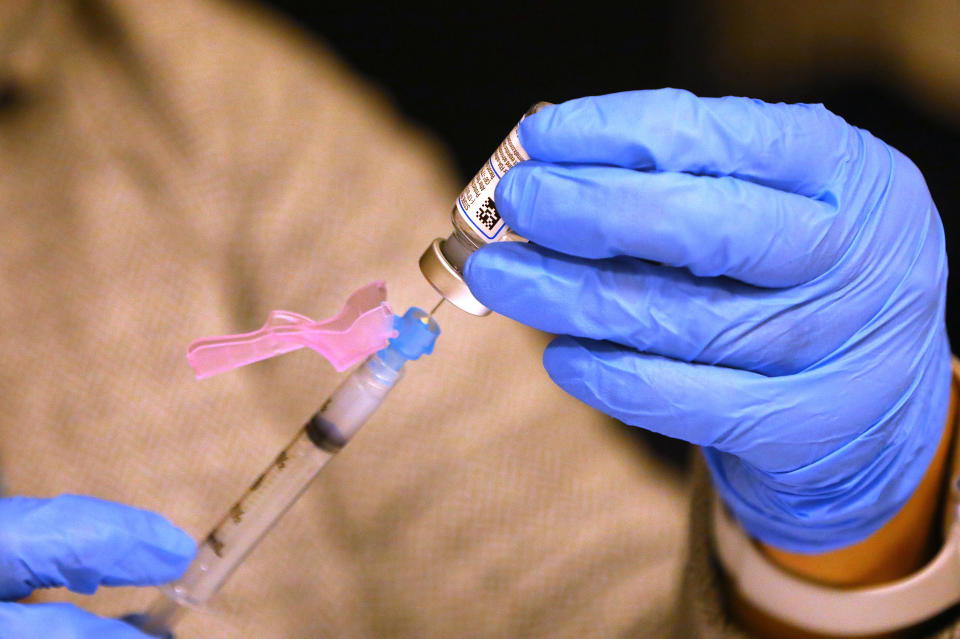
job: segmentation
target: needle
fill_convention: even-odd
[[[443,303],[445,300],[445,298],[441,298],[438,302],[429,313],[429,317],[432,317],[434,314],[439,308]]]

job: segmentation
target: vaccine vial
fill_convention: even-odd
[[[436,238],[418,260],[421,272],[434,289],[455,306],[471,314],[481,316],[487,315],[490,311],[472,295],[462,276],[463,268],[468,258],[475,250],[489,243],[500,241],[520,241],[524,239],[512,231],[504,222],[498,212],[495,203],[495,193],[496,187],[503,175],[518,163],[530,158],[520,143],[516,125],[495,151],[488,161],[465,187],[455,202],[450,214],[453,231],[446,239]],[[539,102],[527,111],[521,120],[550,104],[546,102]]]

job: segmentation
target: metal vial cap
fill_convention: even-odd
[[[420,269],[423,275],[433,288],[448,301],[462,310],[473,315],[480,316],[488,315],[491,311],[482,304],[473,296],[458,270],[453,266],[443,253],[441,246],[443,239],[438,238],[433,241],[420,258],[419,263]]]

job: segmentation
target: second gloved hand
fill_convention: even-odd
[[[520,140],[533,159],[512,169],[497,187],[496,204],[507,224],[532,242],[494,244],[478,250],[466,264],[465,277],[477,299],[492,309],[537,328],[562,335],[547,348],[543,362],[553,380],[572,395],[625,422],[702,445],[718,491],[747,530],[762,541],[793,551],[822,552],[862,540],[892,517],[910,497],[925,472],[943,432],[949,398],[950,356],[943,319],[947,270],[941,222],[918,169],[899,152],[819,106],[771,104],[740,98],[702,99],[680,90],[633,92],[576,100],[544,109],[520,123]]]
[[[37,588],[66,587],[78,593],[93,593],[99,586],[156,585],[177,579],[187,567],[195,552],[195,544],[190,537],[157,514],[123,505],[83,496],[62,495],[53,499],[14,497],[0,499],[0,637],[95,639],[148,639],[146,635],[123,621],[99,617],[68,603],[15,604]]]

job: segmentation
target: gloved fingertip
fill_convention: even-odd
[[[46,583],[63,585],[77,592],[94,592],[99,585],[115,586],[128,585],[156,585],[176,579],[185,571],[196,552],[196,544],[189,535],[158,513],[117,503],[81,496],[63,496],[62,506],[70,506],[62,513],[65,518],[63,528],[71,535],[51,551],[44,548],[46,560],[40,564],[48,578]],[[97,522],[96,534],[83,534],[91,528],[89,522]]]
[[[495,191],[496,209],[508,227],[521,235],[525,235],[527,226],[523,212],[529,208],[524,201],[524,195],[527,189],[530,173],[530,162],[522,162],[506,173],[497,185]]]
[[[552,380],[560,387],[568,391],[571,384],[582,379],[582,368],[581,364],[586,350],[582,344],[574,337],[564,335],[556,338],[549,343],[544,351],[542,360],[544,368]]]
[[[464,279],[474,296],[482,303],[492,310],[503,313],[506,309],[515,307],[515,287],[527,282],[531,276],[531,271],[541,273],[531,265],[539,259],[529,244],[518,242],[497,242],[480,248],[469,257],[464,267],[463,273]]]
[[[143,557],[142,562],[128,567],[126,574],[120,575],[118,582],[111,578],[105,578],[103,582],[109,586],[126,581],[142,585],[155,585],[170,582],[180,577],[187,569],[196,554],[196,543],[189,535],[165,519],[160,517],[160,523],[154,525],[152,538],[143,540],[139,549]]]
[[[479,288],[482,282],[485,267],[483,255],[483,246],[468,256],[463,268],[463,275],[464,279],[475,295],[476,293],[475,288]]]
[[[550,214],[558,194],[566,191],[556,191],[556,186],[565,187],[570,178],[563,168],[532,160],[519,163],[505,174],[496,187],[495,196],[497,209],[506,224],[515,232],[522,236],[535,241],[550,236],[551,220],[544,218]]]
[[[473,294],[477,299],[486,304],[490,297],[497,289],[496,281],[502,277],[503,271],[499,257],[500,248],[499,244],[492,244],[480,248],[469,256],[464,266],[463,275],[465,281]]]
[[[168,544],[167,549],[171,553],[173,560],[170,564],[174,567],[181,567],[184,571],[196,554],[196,542],[187,533],[171,524],[171,533],[168,539]]]
[[[520,121],[517,131],[520,144],[527,153],[531,159],[538,159],[542,157],[541,141],[545,133],[549,129],[553,114],[556,110],[557,105],[549,105],[526,117]]]

